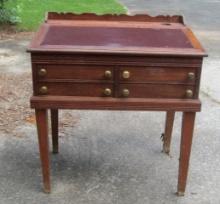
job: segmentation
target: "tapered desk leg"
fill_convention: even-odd
[[[40,156],[42,168],[43,179],[44,191],[47,193],[51,192],[50,191],[50,168],[49,161],[48,134],[48,125],[47,110],[45,109],[37,109],[35,110],[37,126],[38,134],[39,146]]]
[[[170,150],[170,147],[172,135],[173,126],[175,114],[175,111],[167,111],[166,116],[165,131],[163,138],[163,152],[167,154],[169,154]]]
[[[179,169],[178,184],[177,194],[180,196],[183,196],[185,192],[189,164],[191,148],[192,142],[194,125],[195,117],[196,112],[185,112],[183,113],[182,126],[182,131],[180,149]]]
[[[52,139],[53,153],[58,153],[59,149],[58,133],[58,109],[51,109],[51,119],[52,135]]]

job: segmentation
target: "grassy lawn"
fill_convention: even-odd
[[[40,23],[44,20],[45,12],[49,11],[68,12],[82,13],[86,12],[90,12],[100,14],[110,13],[112,14],[126,13],[126,9],[120,4],[115,0],[9,0],[7,3],[7,7],[12,8],[17,8],[18,16],[21,22],[17,25],[19,30],[36,30]],[[17,7],[15,6],[17,2]]]

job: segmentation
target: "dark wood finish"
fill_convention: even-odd
[[[45,109],[35,109],[36,119],[37,124],[38,136],[39,144],[40,156],[42,167],[43,180],[44,190],[47,193],[49,193],[51,188],[50,187],[50,172],[49,157],[49,153],[48,134],[48,125],[47,110]]]
[[[55,154],[59,152],[59,146],[58,131],[58,109],[51,109],[51,127],[52,137],[52,141],[53,153],[55,153]]]
[[[37,87],[38,93],[38,95],[42,95],[39,90],[41,86],[47,86],[48,90],[48,91],[47,95],[70,96],[93,96],[97,97],[100,96],[105,96],[104,93],[105,88],[109,88],[112,90],[112,94],[110,95],[114,94],[114,90],[113,85],[112,83],[89,83],[66,83],[62,82],[58,83],[50,82],[46,82],[42,83],[38,83]]]
[[[122,94],[123,89],[128,89],[130,92],[129,97],[136,98],[174,98],[178,99],[179,98],[183,98],[181,99],[187,98],[186,95],[186,90],[189,89],[194,91],[194,87],[193,86],[185,85],[180,85],[160,84],[132,84],[126,83],[128,84],[120,84],[119,87],[119,94],[122,98],[123,97]]]
[[[92,14],[85,14],[79,15],[67,13],[52,13],[48,14],[45,23],[43,23],[28,49],[31,54],[33,81],[33,97],[31,97],[31,107],[36,109],[38,116],[37,121],[40,146],[45,185],[49,190],[49,174],[44,173],[48,171],[48,148],[46,142],[47,135],[45,109],[51,109],[53,148],[54,153],[58,151],[58,109],[118,110],[133,110],[166,111],[167,115],[163,148],[165,152],[169,152],[175,110],[184,112],[183,129],[181,148],[180,172],[178,189],[179,195],[185,191],[186,180],[193,125],[193,114],[201,109],[201,103],[199,99],[199,89],[203,57],[207,55],[197,39],[189,28],[184,25],[182,16],[160,16],[152,17],[148,15],[137,15],[133,16],[121,15],[105,15],[99,16]],[[131,75],[126,78],[122,73],[127,70]],[[111,76],[106,78],[106,71],[111,71]],[[188,76],[194,74],[193,78]]]
[[[125,66],[134,67],[144,67],[142,66],[151,67],[169,67],[180,68],[182,67],[187,68],[200,68],[203,61],[201,57],[197,57],[191,56],[192,57],[180,56],[163,56],[159,55],[155,56],[150,56],[130,55],[124,54],[111,55],[92,53],[86,54],[80,53],[76,54],[66,53],[53,53],[41,52],[35,53],[35,52],[31,54],[31,58],[33,65],[55,65],[53,64],[60,65],[89,65],[89,66],[93,65],[98,66],[96,65],[109,66],[107,65],[114,66],[122,66],[123,69]]]
[[[153,16],[148,15],[144,14],[137,14],[133,16],[129,16],[124,14],[117,14],[113,15],[109,14],[102,15],[102,16],[90,13],[85,13],[80,15],[72,13],[65,13],[49,12],[46,16],[46,17],[45,21],[56,20],[62,20],[60,21],[67,20],[88,20],[88,19],[92,20],[105,21],[103,22],[110,21],[117,21],[115,22],[122,21],[127,21],[132,22],[130,21],[153,22],[164,22],[169,23],[167,22],[179,23],[183,23],[183,17],[178,15],[170,16],[169,15],[165,16],[162,15],[153,17]]]
[[[56,26],[50,25],[48,30],[45,34],[45,36],[40,45],[52,48],[54,46],[65,46],[66,48],[71,47],[86,47],[88,50],[91,46],[98,48],[96,49],[107,47],[106,48],[110,47],[114,49],[119,50],[126,48],[130,49],[134,49],[138,48],[145,49],[149,47],[156,49],[159,47],[167,50],[171,48],[174,49],[193,49],[193,45],[181,29],[170,29],[168,25],[167,28],[163,27],[163,29],[147,28],[147,29],[143,27],[142,29],[134,27],[112,27],[108,26],[104,27],[78,26]]]
[[[193,133],[195,117],[195,112],[184,112],[183,115],[182,124],[182,128],[180,150],[179,170],[178,183],[178,192],[177,190],[178,195],[183,196],[185,191],[187,178],[189,165],[190,156],[192,143]]]
[[[128,82],[132,82],[141,83],[139,82],[146,83],[156,83],[177,84],[193,84],[195,83],[195,79],[190,80],[188,76],[188,74],[192,72],[196,75],[196,69],[194,68],[176,67],[164,67],[153,67],[155,66],[149,67],[128,67],[126,66],[120,69],[120,81],[128,83]],[[129,79],[124,79],[123,76],[123,72],[125,71],[129,71],[130,75]]]
[[[165,130],[163,137],[163,152],[167,154],[171,153],[170,152],[170,147],[172,135],[173,125],[174,121],[175,113],[174,111],[167,111],[166,115]]]
[[[187,56],[202,57],[206,55],[202,47],[189,28],[187,28],[183,23],[169,22],[172,21],[169,17],[158,17],[162,21],[147,21],[150,18],[147,15],[145,19],[148,23],[136,20],[123,22],[125,23],[120,23],[122,18],[118,17],[117,23],[115,21],[115,17],[109,18],[104,21],[105,16],[95,17],[97,19],[93,21],[87,15],[82,15],[80,20],[80,16],[71,21],[63,19],[63,21],[57,20],[50,20],[43,24],[35,38],[32,42],[28,50],[33,53],[45,52],[62,53],[84,53],[115,54],[124,54],[147,55],[176,56]],[[143,32],[149,37],[145,39],[143,35],[139,36],[139,32]],[[91,32],[83,32],[84,30],[90,28]],[[72,36],[74,30],[78,30],[79,31]],[[180,44],[187,41],[187,46]],[[155,41],[154,35],[157,35],[157,40]],[[148,44],[153,42],[153,43],[150,47]],[[151,19],[158,19],[155,16]],[[59,18],[62,18],[62,13]],[[132,17],[126,17],[127,19]]]
[[[75,65],[67,65],[51,64],[49,65],[47,64],[37,65],[37,69],[36,71],[38,76],[38,80],[41,81],[45,81],[55,79],[69,80],[67,79],[76,80],[96,80],[107,81],[111,81],[114,76],[114,72],[113,67],[109,66],[97,66],[99,65],[93,66],[89,66],[83,65],[85,66]],[[40,69],[45,69],[47,72],[45,76],[39,76],[38,72],[39,72]],[[106,78],[105,73],[107,70],[112,72],[112,77],[108,78]]]
[[[186,99],[188,100],[176,99],[156,99],[134,98],[123,98],[101,97],[84,97],[62,96],[35,96],[31,98],[31,108],[42,108],[65,109],[80,109],[111,110],[141,110],[164,111],[172,110],[181,111],[185,111],[189,110],[192,111],[197,112],[201,110],[201,102],[198,100],[192,100]]]

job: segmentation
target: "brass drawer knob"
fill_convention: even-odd
[[[127,89],[123,89],[122,91],[122,95],[125,97],[128,97],[130,93],[131,92]]]
[[[189,72],[188,75],[188,79],[190,80],[194,80],[195,78],[195,73],[191,72]]]
[[[104,74],[105,78],[110,79],[112,78],[112,72],[110,70],[106,70]]]
[[[42,86],[42,88],[41,86],[39,90],[41,94],[47,94],[48,93],[48,89],[47,86]]]
[[[193,91],[189,89],[187,90],[186,91],[186,97],[188,98],[192,98],[193,96]]]
[[[127,79],[130,78],[130,72],[126,70],[124,71],[123,71],[122,75],[123,79]]]
[[[105,96],[109,96],[113,93],[112,92],[110,88],[105,88],[104,90],[104,94]]]
[[[45,76],[47,74],[47,70],[43,68],[42,68],[38,71],[38,75],[41,76]]]

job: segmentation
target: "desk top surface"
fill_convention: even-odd
[[[89,53],[122,54],[137,54],[160,55],[206,56],[204,49],[202,47],[190,29],[184,25],[183,20],[181,16],[162,16],[152,17],[145,15],[128,16],[124,15],[119,16],[111,15],[97,16],[93,14],[81,14],[83,15],[49,13],[45,22],[41,26],[28,49],[29,52],[44,52]]]

